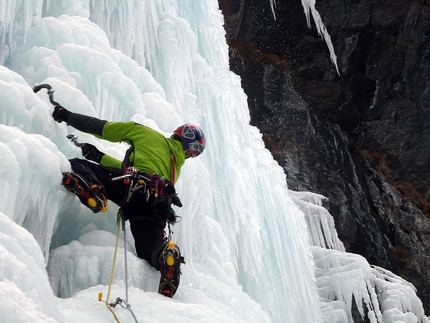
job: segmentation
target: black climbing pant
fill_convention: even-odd
[[[160,221],[156,214],[158,214],[160,209],[159,205],[154,206],[146,201],[145,194],[137,193],[133,197],[125,206],[122,206],[123,214],[130,222],[130,228],[135,241],[136,252],[139,257],[149,262],[149,264],[159,270],[159,265],[158,258],[165,244],[164,234],[165,220]],[[116,204],[120,204],[127,193],[127,187],[122,180],[112,181],[112,178],[124,175],[121,169],[107,167],[85,160],[76,158],[69,160],[73,171],[83,176],[92,184],[97,184],[102,186],[107,198]],[[165,205],[162,210],[166,210]]]

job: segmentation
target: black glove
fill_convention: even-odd
[[[56,122],[61,123],[62,121],[66,121],[66,123],[71,112],[59,105],[55,106],[53,113],[51,114]]]
[[[166,195],[168,196],[170,203],[171,203],[179,207],[181,207],[183,206],[180,199],[176,193],[176,191],[173,185],[169,182],[166,186]]]
[[[176,194],[176,190],[170,181],[166,181],[161,178],[156,174],[151,175],[151,181],[149,185],[151,193],[154,194],[155,199],[153,204],[153,213],[154,217],[159,219],[164,228],[166,220],[172,224],[177,222],[176,216],[174,211],[171,207],[171,203],[179,207],[182,207],[182,204],[179,198]]]
[[[165,181],[157,174],[153,174],[150,179],[150,185],[149,183],[150,192],[155,194],[157,199],[157,197],[164,197],[163,200],[168,201],[168,205],[173,204],[179,207],[183,206],[179,198],[176,194],[176,190],[170,181]]]
[[[94,145],[86,143],[85,142],[81,148],[83,156],[87,159],[93,161],[97,162],[95,163],[100,163],[100,162],[102,158],[105,154],[97,149]]]
[[[172,205],[173,204],[176,206],[181,207],[184,205],[181,202],[180,197],[179,199],[178,195],[174,194],[176,195],[172,195],[171,198]]]

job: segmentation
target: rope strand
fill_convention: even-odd
[[[124,236],[124,249],[125,269],[125,284],[126,302],[125,300],[126,305],[126,309],[128,309],[132,315],[136,323],[138,323],[137,319],[131,308],[131,306],[128,302],[128,279],[127,260],[127,247],[126,249],[127,244],[126,237],[126,233],[125,222],[126,220],[124,216],[122,216],[122,221]]]
[[[110,310],[114,317],[117,322],[120,323],[120,322],[115,313],[111,307],[109,303],[110,294],[113,281],[117,254],[119,237],[120,233],[120,220],[122,212],[121,209],[118,211],[117,218],[117,225],[118,229],[117,230],[115,247],[113,260],[109,285],[108,290],[108,291],[105,303],[106,307]]]
[[[122,209],[120,208],[117,214],[117,230],[115,247],[110,280],[107,295],[105,303],[106,306],[115,318],[116,322],[120,323],[120,322],[113,309],[118,304],[123,308],[129,310],[134,319],[136,323],[138,323],[137,319],[131,308],[131,306],[128,302],[128,281],[127,258],[127,252],[126,245],[127,247],[126,232],[125,223],[126,219],[122,214]],[[124,234],[124,249],[125,271],[125,286],[126,300],[124,300],[119,297],[117,297],[114,303],[109,303],[110,295],[113,282],[117,254],[118,246],[120,231],[121,227],[120,220],[122,220],[122,226]],[[102,293],[99,293],[99,301],[102,301]],[[125,308],[121,303],[125,303]]]

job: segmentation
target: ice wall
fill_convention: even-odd
[[[40,207],[36,211],[23,204],[23,226],[36,236],[47,256],[51,242],[51,253],[48,266],[52,286],[57,295],[68,297],[97,284],[106,284],[106,255],[112,248],[107,239],[93,239],[91,243],[81,243],[82,237],[96,230],[114,231],[115,206],[107,215],[94,216],[58,186],[62,170],[68,170],[67,159],[79,155],[79,151],[64,138],[71,130],[64,124],[56,124],[50,117],[51,108],[43,90],[36,95],[31,92],[31,86],[48,82],[55,90],[55,100],[71,110],[111,120],[135,120],[168,134],[180,123],[193,122],[200,124],[208,137],[208,149],[202,157],[191,161],[183,169],[177,188],[185,207],[179,211],[184,220],[174,230],[174,237],[188,261],[184,273],[184,297],[188,297],[187,286],[195,286],[197,277],[205,277],[200,284],[210,291],[218,285],[232,285],[235,291],[227,294],[246,293],[252,297],[243,304],[258,304],[276,322],[286,315],[291,317],[304,316],[307,321],[319,320],[318,297],[313,277],[311,254],[309,250],[303,214],[289,198],[283,173],[264,146],[259,131],[250,126],[246,100],[237,77],[229,72],[221,16],[214,2],[202,2],[198,5],[192,1],[105,2],[101,13],[95,3],[73,3],[65,2],[45,2],[42,9],[34,10],[50,16],[36,21],[22,33],[16,33],[18,45],[10,46],[10,69],[3,72],[21,80],[24,88],[15,95],[15,100],[30,97],[21,107],[13,109],[13,102],[5,113],[3,123],[32,138],[39,138],[52,153],[46,152],[35,146],[32,160],[41,168],[25,167],[26,159],[19,159],[19,168],[28,170],[23,177],[37,187],[23,193],[26,199],[35,194],[39,202],[49,200],[50,212]],[[78,134],[81,140],[97,144],[101,149],[120,157],[126,147],[101,142],[84,134]],[[110,38],[134,52],[141,39],[147,41],[145,52],[137,52],[136,61],[110,46]],[[144,290],[155,290],[155,286],[147,284],[144,278],[153,275],[150,268],[143,268],[143,272],[132,276],[131,284]],[[125,13],[135,10],[152,29],[134,30],[142,25],[129,23]],[[106,33],[86,18],[96,18],[99,14],[105,23],[99,23],[110,28]],[[256,305],[247,314],[265,319]],[[35,111],[24,121],[20,116],[27,110]],[[38,226],[26,220],[43,217]],[[16,212],[5,208],[11,218],[17,217]],[[51,154],[58,154],[58,162],[49,160]],[[7,199],[18,203],[15,195]],[[23,5],[20,9],[26,12],[29,8]],[[132,40],[122,35],[134,35]],[[147,66],[138,65],[139,60]]]

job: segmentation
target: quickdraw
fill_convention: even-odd
[[[121,207],[127,204],[132,198],[136,192],[140,191],[144,193],[145,195],[146,202],[148,202],[150,197],[150,191],[147,186],[150,181],[150,177],[142,173],[140,173],[138,169],[134,167],[128,167],[126,170],[126,174],[117,177],[111,178],[111,181],[124,180],[124,184],[128,186],[128,191],[119,205]]]

